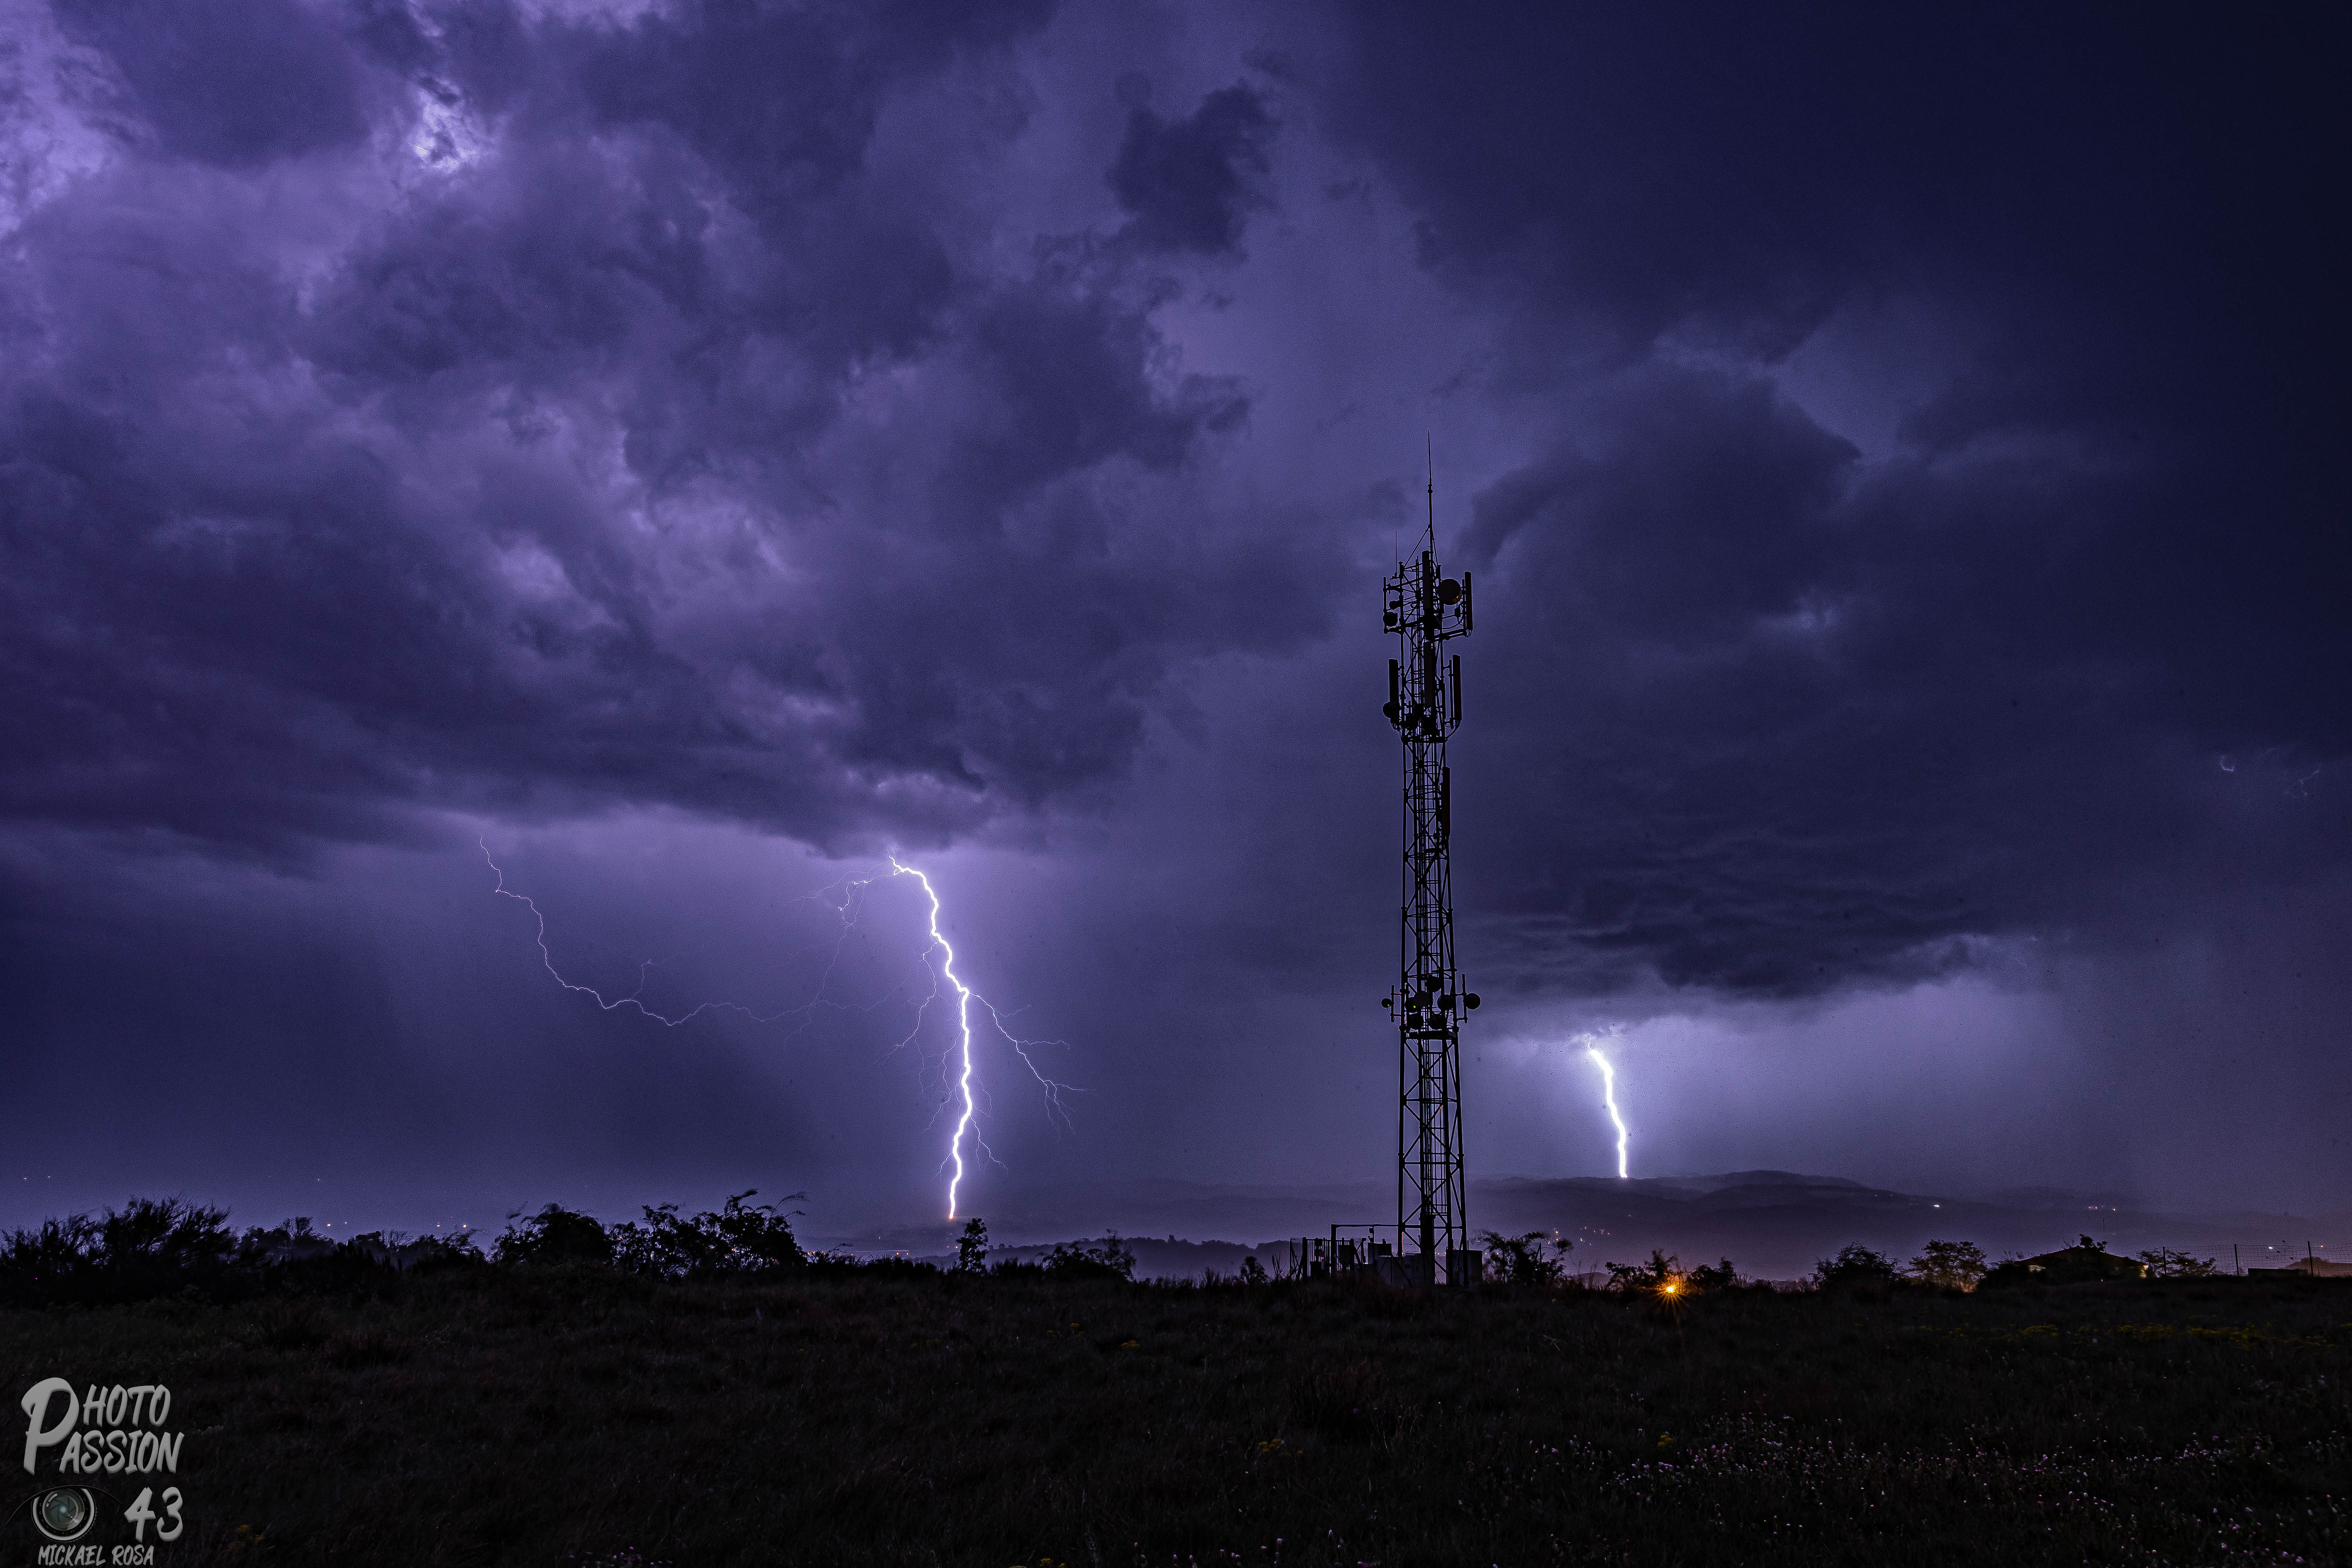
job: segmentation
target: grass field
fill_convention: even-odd
[[[479,1268],[408,1279],[371,1299],[283,1299],[0,1311],[0,1357],[17,1393],[40,1379],[171,1385],[188,1529],[157,1561],[174,1563],[567,1563],[1250,1564],[1844,1563],[1920,1551],[1937,1564],[2351,1563],[2352,1291],[2332,1281],[2171,1281],[1968,1296],[1908,1289],[1858,1297],[1735,1290],[1682,1303],[1582,1291],[1412,1293],[1306,1283],[1199,1288],[843,1270],[778,1283],[662,1284],[577,1268]],[[21,1515],[0,1563],[33,1560]]]

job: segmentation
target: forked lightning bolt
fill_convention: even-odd
[[[1586,1053],[1601,1073],[1605,1108],[1616,1131],[1617,1173],[1621,1179],[1628,1178],[1628,1131],[1614,1099],[1614,1078],[1612,1067],[1597,1045],[1588,1045]]]
[[[948,1187],[947,1218],[956,1220],[958,1194],[965,1172],[961,1150],[967,1131],[971,1128],[976,1110],[972,1087],[973,1066],[969,1010],[974,993],[954,973],[954,951],[939,928],[940,902],[927,876],[919,869],[902,865],[893,857],[891,862],[894,875],[912,875],[922,887],[929,904],[929,929],[932,950],[940,953],[940,973],[957,993],[957,1020],[961,1068],[956,1084],[961,1099],[961,1111],[950,1139],[949,1159],[954,1167]],[[919,1011],[916,1027],[920,1026],[922,1014]]]
[[[647,1008],[636,994],[608,999],[597,988],[568,982],[554,966],[548,945],[546,917],[530,897],[504,888],[503,871],[492,858],[485,842],[477,841],[497,879],[493,893],[522,903],[533,913],[537,926],[536,941],[546,970],[564,990],[590,996],[602,1010],[609,1012],[625,1007],[634,1008],[642,1016],[674,1028],[708,1011],[719,1010],[739,1012],[759,1023],[772,1022],[784,1014],[763,1017],[736,1003],[707,1002],[678,1016],[672,1017]],[[655,961],[647,960],[640,966],[640,993]]]
[[[926,874],[892,858],[893,875],[911,876],[919,883],[929,902],[929,952],[940,953],[940,973],[956,992],[958,1051],[961,1069],[955,1083],[961,1105],[943,1168],[953,1165],[948,1190],[948,1219],[956,1220],[959,1190],[966,1173],[961,1152],[968,1133],[974,1148],[996,1163],[974,1125],[977,1113],[970,1009],[975,1001],[988,1012],[990,1020],[1044,1089],[1049,1117],[1066,1128],[1068,1119],[1059,1095],[1070,1087],[1046,1078],[1028,1053],[1031,1046],[1067,1044],[1062,1041],[1021,1038],[1005,1027],[1003,1015],[983,996],[970,988],[954,972],[954,950],[940,929],[940,901]],[[907,1045],[919,1029],[929,1002],[937,997],[936,986],[919,1009],[915,1026],[898,1045]]]
[[[1060,1129],[1069,1125],[1062,1093],[1080,1091],[1045,1077],[1028,1048],[1067,1042],[1019,1037],[1005,1026],[1004,1016],[956,973],[954,950],[940,929],[940,900],[925,873],[892,857],[890,876],[910,876],[920,885],[929,903],[928,944],[922,952],[926,972],[934,952],[941,957],[930,991],[918,1003],[914,1026],[892,1048],[901,1048],[918,1037],[942,977],[957,994],[957,1039],[945,1072],[953,1079],[950,1103],[961,1102],[942,1170],[952,1169],[947,1194],[948,1219],[956,1219],[960,1189],[967,1174],[963,1153],[967,1139],[977,1152],[999,1165],[976,1128],[982,1091],[977,1087],[969,1007],[976,1002],[986,1010],[992,1025],[1043,1088],[1049,1119]],[[609,998],[594,987],[570,982],[555,967],[547,942],[546,917],[530,897],[505,888],[503,874],[484,845],[484,858],[498,879],[494,892],[524,904],[534,915],[543,966],[562,989],[591,997],[603,1012],[628,1008],[669,1028],[680,1026],[708,1011],[735,1012],[756,1023],[770,1024],[798,1016],[794,1035],[810,1026],[817,1008],[869,1012],[887,1002],[898,988],[864,1007],[824,997],[864,890],[882,878],[845,879],[803,897],[827,902],[842,919],[843,929],[832,959],[808,1002],[766,1016],[734,1002],[709,1001],[674,1016],[649,1008],[639,997],[653,960],[641,965],[639,993]],[[824,897],[837,890],[844,895],[837,905]]]

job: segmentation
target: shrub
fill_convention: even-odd
[[[604,1264],[614,1260],[614,1240],[604,1226],[592,1216],[550,1203],[538,1214],[515,1225],[520,1211],[509,1215],[509,1226],[494,1245],[493,1258],[502,1265],[577,1262]]]
[[[1513,1238],[1490,1230],[1482,1235],[1486,1245],[1485,1271],[1486,1279],[1512,1285],[1550,1286],[1559,1282],[1564,1271],[1564,1261],[1574,1244],[1572,1239],[1548,1239],[1543,1232],[1533,1231]]]
[[[806,1263],[812,1270],[827,1274],[837,1274],[871,1266],[862,1263],[854,1251],[845,1248],[820,1248],[806,1253]]]
[[[1132,1282],[1136,1260],[1131,1250],[1115,1230],[1106,1232],[1100,1242],[1056,1244],[1044,1265],[1049,1275],[1066,1279],[1112,1279]]]
[[[2186,1254],[2159,1248],[2137,1254],[2137,1260],[2146,1265],[2147,1277],[2158,1279],[2210,1278],[2221,1273],[2215,1259],[2200,1259]]]
[[[1905,1265],[1903,1272],[1912,1279],[1937,1288],[1966,1290],[1973,1289],[1988,1270],[1988,1264],[1982,1250],[1973,1243],[1931,1240],[1925,1244],[1920,1254]]]
[[[1714,1266],[1701,1266],[1692,1268],[1686,1277],[1690,1286],[1696,1293],[1732,1289],[1741,1283],[1735,1266],[1730,1258],[1725,1258]]]
[[[1671,1285],[1678,1287],[1685,1275],[1677,1258],[1654,1249],[1650,1259],[1641,1265],[1624,1265],[1612,1262],[1603,1265],[1610,1276],[1610,1288],[1621,1291],[1662,1291]]]
[[[276,1227],[249,1226],[238,1243],[238,1261],[251,1267],[271,1267],[330,1258],[334,1254],[338,1243],[315,1232],[310,1216],[300,1216],[282,1222]]]
[[[120,1209],[109,1209],[98,1217],[77,1215],[8,1232],[0,1241],[0,1303],[18,1305],[121,1302],[215,1288],[224,1283],[238,1244],[226,1225],[227,1211],[187,1204],[182,1200],[133,1198]]]
[[[269,1228],[249,1227],[237,1246],[236,1275],[254,1289],[300,1295],[378,1295],[395,1288],[400,1277],[414,1272],[488,1266],[471,1234],[412,1238],[400,1231],[371,1232],[336,1243],[315,1233],[305,1216]]]
[[[484,1260],[470,1232],[453,1237],[425,1236],[412,1238],[403,1231],[364,1233],[339,1245],[339,1251],[361,1256],[373,1263],[400,1272],[483,1264]]]
[[[663,1279],[734,1278],[801,1268],[808,1260],[778,1205],[746,1204],[757,1189],[727,1197],[720,1210],[681,1218],[675,1204],[644,1207],[643,1222],[625,1222],[609,1232],[610,1259],[625,1271]]]
[[[1640,1292],[1679,1298],[1731,1289],[1740,1283],[1735,1264],[1727,1257],[1715,1265],[1684,1268],[1677,1257],[1654,1250],[1647,1261],[1640,1265],[1605,1264],[1612,1289],[1628,1293]]]
[[[1834,1258],[1819,1260],[1811,1276],[1816,1288],[1828,1289],[1885,1285],[1896,1281],[1901,1276],[1895,1264],[1885,1257],[1858,1243],[1846,1245]]]
[[[91,1283],[98,1227],[87,1215],[77,1215],[62,1219],[45,1219],[39,1227],[12,1230],[0,1244],[0,1300],[11,1305],[43,1305],[68,1299]]]

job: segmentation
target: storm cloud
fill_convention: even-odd
[[[21,815],[245,842],[386,832],[407,805],[534,801],[553,811],[650,801],[724,813],[819,842],[885,829],[931,837],[1117,774],[1171,660],[1211,648],[1278,645],[1313,628],[1313,615],[1219,616],[1219,582],[1242,571],[1233,519],[1167,526],[1165,497],[1202,451],[1244,425],[1248,397],[1227,379],[1186,371],[1150,320],[1152,293],[1080,235],[1045,237],[1008,268],[952,246],[959,222],[983,222],[956,185],[1024,121],[1002,50],[1043,22],[1036,7],[900,16],[709,7],[612,24],[464,7],[441,16],[253,16],[219,33],[110,8],[60,18],[93,76],[120,78],[109,165],[24,220],[11,272],[4,505],[12,545],[9,679],[31,697],[9,792]],[[992,122],[883,126],[890,110],[949,78],[1004,98]],[[1319,546],[1311,539],[1250,544],[1252,576],[1303,572]],[[213,78],[208,48],[300,87],[262,99]],[[247,26],[273,39],[258,60],[239,52]]]
[[[1009,1057],[990,1113],[1001,1192],[1126,1176],[1376,1177],[1393,1047],[1367,1013],[1392,942],[1395,742],[1380,718],[1376,582],[1433,503],[1440,552],[1477,579],[1457,797],[1465,955],[1493,1005],[1474,1152],[1573,1165],[1555,1045],[1613,1021],[1693,1108],[1656,1142],[1692,1163],[1844,1162],[1869,1181],[1973,1179],[1993,1159],[1905,1131],[1964,1100],[2010,1165],[2101,1184],[2197,1166],[2192,1110],[2225,1101],[2242,1130],[2291,1093],[2300,1120],[2235,1181],[2315,1193],[2345,1173],[2339,978],[2322,973],[2352,887],[2352,552],[2345,531],[2346,298],[2326,212],[2346,164],[2328,24],[2302,14],[2197,19],[2021,6],[1942,18],[1877,9],[1215,8],[249,0],[209,6],[61,0],[26,9],[0,64],[0,673],[14,699],[0,805],[11,983],[28,1005],[0,1064],[59,1093],[98,1072],[151,1129],[197,1102],[218,1131],[302,1122],[304,1160],[354,1159],[348,1193],[447,1170],[447,1197],[829,1185],[840,1213],[896,1214],[933,1178],[937,1044],[901,1053],[905,905],[875,905],[866,990],[813,1035],[612,1019],[550,984],[527,922],[488,893],[485,843],[554,907],[553,959],[602,983],[802,1004],[847,928],[823,889],[916,851],[943,868],[971,963],[1085,1088],[1071,1126],[1045,1114]],[[217,1181],[278,1203],[285,1173],[173,1132],[163,1164],[75,1159],[63,1134],[32,1142],[17,1182]]]
[[[1966,938],[2100,928],[2123,916],[2114,889],[2165,887],[2187,899],[2215,858],[2251,858],[2282,878],[2336,875],[2352,846],[2341,808],[2310,800],[2307,783],[2352,746],[2343,584],[2352,579],[2339,479],[2345,310],[2308,193],[2342,157],[2305,23],[2281,17],[2224,37],[2149,16],[2119,29],[2088,12],[2009,11],[1940,21],[1846,11],[1792,19],[1717,6],[1664,20],[1591,13],[1498,15],[1475,29],[1397,9],[1374,12],[1322,80],[1328,120],[1419,204],[1423,265],[1514,323],[1495,383],[1551,406],[1560,432],[1481,492],[1463,544],[1491,574],[1489,623],[1502,634],[1506,711],[1551,720],[1514,727],[1510,796],[1491,820],[1520,847],[1520,874],[1493,890],[1517,934],[1576,971],[1614,953],[1675,984],[1786,994],[1970,963]],[[1546,801],[1578,803],[1567,834],[1546,834]]]
[[[1207,95],[1191,116],[1170,122],[1150,110],[1149,79],[1130,76],[1120,82],[1122,100],[1132,100],[1127,132],[1107,177],[1120,206],[1134,217],[1124,232],[1148,249],[1214,255],[1237,249],[1249,208],[1264,202],[1253,181],[1269,169],[1265,146],[1274,127],[1261,97],[1246,84],[1225,88]]]

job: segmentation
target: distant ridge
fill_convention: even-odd
[[[1481,1180],[1476,1185],[1499,1191],[1567,1184],[1601,1191],[1660,1192],[1681,1194],[1706,1194],[1744,1187],[1880,1191],[1845,1178],[1775,1170],[1758,1170],[1710,1174],[1680,1174],[1658,1177],[1551,1177],[1508,1176]]]
[[[1864,1184],[1843,1177],[1806,1174],[1774,1169],[1765,1169],[1729,1173],[1715,1175],[1675,1175],[1658,1179],[1669,1184],[1685,1185],[1707,1191],[1739,1185],[1777,1185],[1864,1188]]]
[[[1905,1261],[1930,1238],[1975,1242],[1991,1257],[2039,1255],[2090,1234],[2118,1253],[2164,1247],[2231,1262],[2233,1242],[2246,1263],[2313,1247],[2322,1256],[2352,1257],[2352,1215],[2300,1217],[2281,1214],[2159,1214],[2109,1195],[2037,1186],[1982,1196],[1908,1194],[1832,1175],[1768,1169],[1639,1178],[1507,1176],[1471,1183],[1469,1210],[1474,1234],[1538,1232],[1575,1242],[1570,1268],[1596,1273],[1605,1262],[1637,1262],[1657,1248],[1693,1263],[1729,1257],[1744,1274],[1767,1279],[1798,1279],[1846,1244],[1859,1243]],[[1326,1235],[1330,1225],[1392,1219],[1394,1191],[1390,1184],[1208,1184],[1157,1179],[1040,1194],[983,1212],[1000,1248],[1032,1248],[1116,1229],[1134,1240],[1145,1274],[1234,1267],[1241,1252],[1276,1238]],[[856,1251],[943,1256],[952,1249],[952,1227],[935,1224],[889,1232],[812,1238]]]

